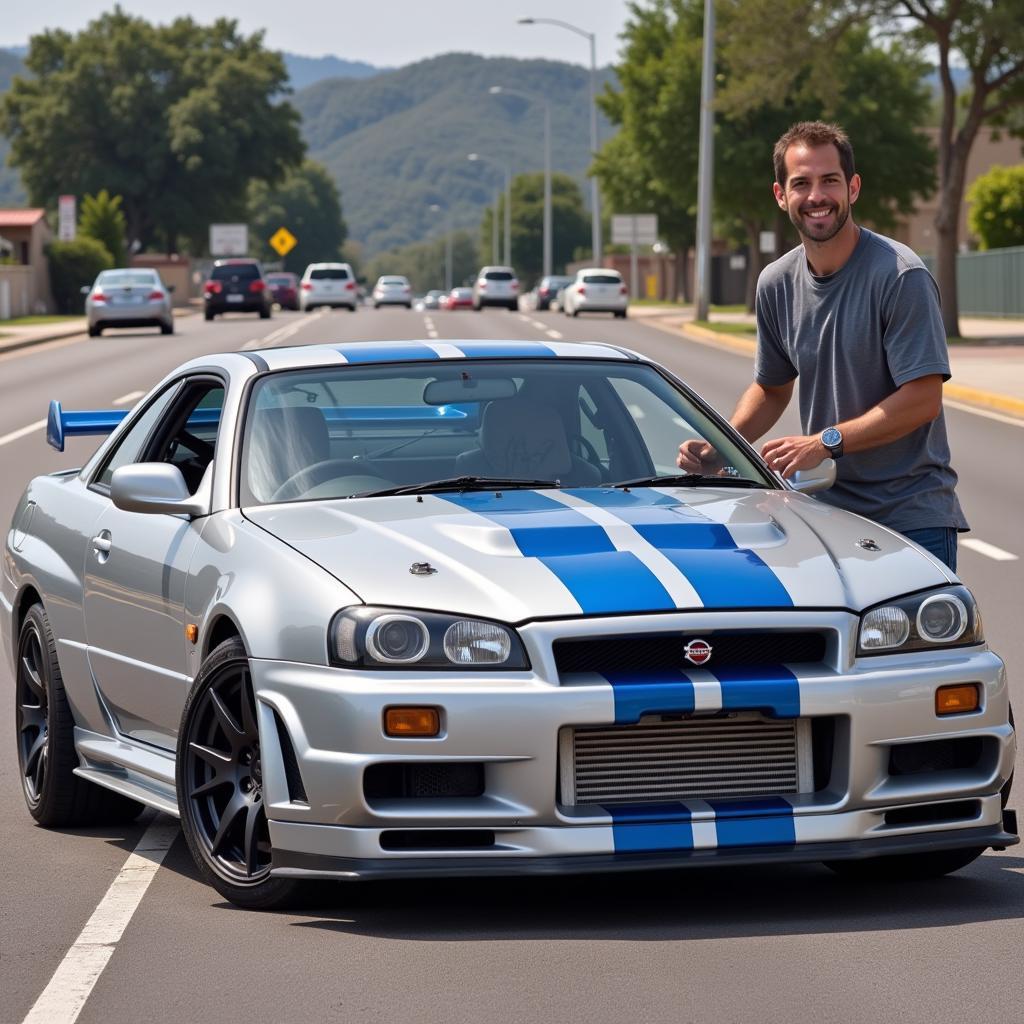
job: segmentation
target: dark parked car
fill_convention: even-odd
[[[243,258],[217,260],[204,289],[204,314],[206,320],[212,320],[215,315],[227,312],[257,312],[261,318],[270,318],[274,296],[263,274],[262,268],[258,260]]]
[[[299,307],[299,280],[296,274],[286,272],[276,272],[267,275],[266,280],[272,294],[273,300],[283,309],[298,311]]]
[[[558,295],[574,278],[566,276],[547,276],[542,279],[536,289],[536,309],[540,311],[550,309],[552,302]]]

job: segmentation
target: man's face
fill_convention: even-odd
[[[787,176],[785,188],[775,182],[774,191],[779,207],[786,211],[793,224],[804,238],[819,243],[830,241],[843,227],[849,218],[851,205],[856,201],[860,190],[860,178],[855,173],[848,183],[839,161],[839,152],[833,144],[811,147],[799,143],[789,146],[785,158]]]

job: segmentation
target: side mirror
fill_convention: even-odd
[[[83,296],[87,296],[91,291],[91,286],[86,286],[80,287],[80,292]]]
[[[112,475],[110,494],[113,505],[125,511],[147,514],[183,514],[195,517],[209,514],[210,492],[212,480],[212,462],[208,466],[195,495],[190,494],[180,469],[176,466],[165,463],[139,463],[120,467]]]
[[[791,488],[802,493],[813,493],[831,488],[835,482],[837,474],[835,460],[826,457],[818,466],[805,470],[799,470],[790,478],[786,481]]]

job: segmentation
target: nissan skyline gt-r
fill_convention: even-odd
[[[959,869],[985,851],[1019,842],[1008,798],[1016,748],[1003,662],[987,647],[974,597],[940,561],[898,534],[810,497],[835,479],[831,461],[786,483],[703,401],[667,370],[629,351],[601,344],[439,341],[343,344],[202,356],[174,370],[128,413],[50,410],[48,440],[62,451],[66,435],[110,433],[84,467],[33,479],[18,505],[4,547],[0,629],[15,675],[18,761],[31,815],[51,828],[135,816],[144,805],[178,816],[199,871],[225,898],[247,907],[285,906],[305,879],[602,871],[776,861],[820,861],[854,878],[932,877]],[[680,475],[673,462],[680,440],[708,440],[722,460],[713,476]]]

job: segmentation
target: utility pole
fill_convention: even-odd
[[[706,321],[709,317],[711,265],[713,177],[714,165],[713,137],[714,121],[713,107],[714,99],[714,47],[715,29],[714,0],[705,0],[700,122],[699,135],[698,200],[696,234],[696,319]]]

